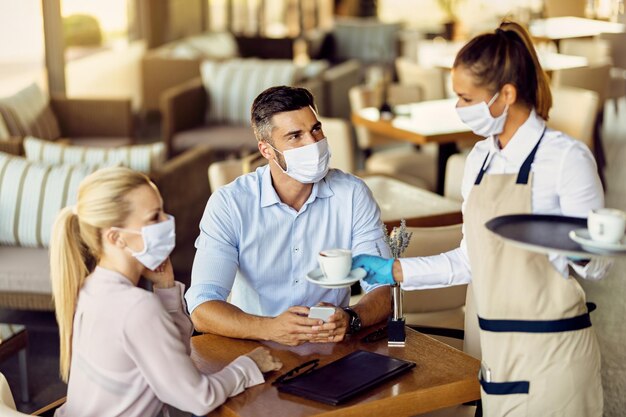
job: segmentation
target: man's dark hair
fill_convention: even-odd
[[[298,110],[309,106],[315,110],[314,96],[308,90],[304,88],[285,86],[275,86],[267,89],[257,96],[252,105],[251,110],[251,123],[256,137],[258,141],[262,141],[271,142],[271,135],[272,127],[271,120],[274,115],[279,113]]]

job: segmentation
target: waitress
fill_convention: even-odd
[[[483,364],[480,379],[485,416],[535,416],[602,417],[603,409],[599,348],[589,317],[582,288],[568,273],[571,266],[582,278],[599,279],[605,275],[610,262],[595,258],[584,266],[559,256],[548,256],[531,252],[506,244],[487,230],[484,223],[497,216],[524,213],[535,213],[585,217],[589,211],[603,206],[603,191],[592,154],[583,143],[546,127],[552,100],[548,79],[541,67],[528,33],[517,23],[503,22],[495,32],[478,36],[463,47],[456,57],[452,72],[453,89],[459,98],[456,109],[460,118],[476,134],[487,138],[476,144],[468,156],[462,185],[463,205],[463,239],[459,248],[437,256],[395,260],[363,255],[355,257],[353,265],[368,270],[367,282],[391,284],[398,281],[406,291],[472,283],[479,322]]]

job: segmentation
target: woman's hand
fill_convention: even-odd
[[[370,284],[385,284],[392,285],[396,283],[393,276],[393,267],[395,259],[388,259],[376,256],[368,255],[359,255],[354,257],[352,263],[352,268],[362,268],[367,272],[367,276],[365,277],[365,281]]]
[[[245,355],[250,358],[255,362],[261,372],[264,373],[278,370],[282,368],[282,362],[277,358],[271,355],[270,351],[266,348],[262,347],[258,347]]]
[[[173,267],[169,258],[156,268],[154,272],[146,268],[142,274],[148,281],[152,282],[154,288],[170,288],[174,286],[174,278]]]

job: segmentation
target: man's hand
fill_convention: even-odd
[[[313,326],[313,330],[317,332],[310,340],[310,342],[315,343],[342,342],[348,329],[350,317],[343,309],[336,307],[329,303],[322,302],[317,305],[324,306],[335,307],[335,311],[333,315],[330,316],[327,322],[321,325]]]
[[[307,316],[309,312],[309,307],[294,306],[289,308],[287,311],[278,316],[271,319],[270,322],[268,339],[279,343],[291,346],[296,346],[308,341],[315,337],[319,331],[314,329],[314,326],[318,327],[324,322],[317,319],[309,319]]]

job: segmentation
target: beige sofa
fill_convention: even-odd
[[[0,99],[2,125],[11,137],[0,137],[0,151],[14,155],[24,155],[23,137],[15,134],[34,135],[47,131],[52,136],[46,139],[79,145],[115,146],[132,142],[133,128],[130,100],[82,99],[53,98],[47,103],[38,95],[31,106],[23,106],[24,100],[17,100],[18,106],[10,98]],[[198,233],[198,225],[210,193],[206,178],[207,167],[217,158],[211,148],[200,146],[169,160],[149,174],[160,190],[164,200],[165,210],[175,216],[177,225],[177,247],[172,256],[178,279],[188,283],[195,249],[193,245]],[[52,310],[47,249],[7,246],[0,245],[0,307],[21,309]],[[13,118],[7,123],[4,118],[5,114]],[[50,129],[50,124],[58,124],[58,129]],[[54,116],[57,122],[52,122],[50,114]],[[44,124],[41,119],[48,119]],[[38,93],[31,89],[31,93]]]
[[[171,156],[200,143],[207,144],[223,155],[235,153],[247,153],[256,151],[256,142],[249,124],[231,124],[207,122],[207,111],[209,107],[209,98],[201,78],[196,78],[165,91],[161,100],[162,128],[162,137]],[[303,82],[299,85],[309,89],[315,97],[320,115],[336,114],[340,117],[349,118],[350,110],[348,99],[348,90],[359,81],[360,65],[357,61],[349,61],[338,66],[328,69],[318,78]]]
[[[198,226],[210,192],[206,177],[207,168],[215,159],[214,154],[209,147],[198,147],[168,161],[159,169],[149,175],[160,190],[164,200],[165,210],[176,218],[176,248],[172,255],[172,259],[178,280],[189,284],[191,266],[195,252],[194,243],[198,233]],[[0,245],[0,308],[36,310],[52,310],[51,287],[49,275],[48,249]],[[186,187],[180,187],[183,182]]]
[[[225,60],[239,57],[243,58],[254,57],[264,59],[292,59],[295,38],[269,38],[221,33],[207,32],[181,38],[148,50],[141,60],[141,110],[145,113],[160,111],[160,96],[168,89],[200,76],[200,66],[204,60]],[[313,59],[320,59],[321,48],[327,34],[321,31],[315,31],[308,34],[305,40],[309,56]]]

